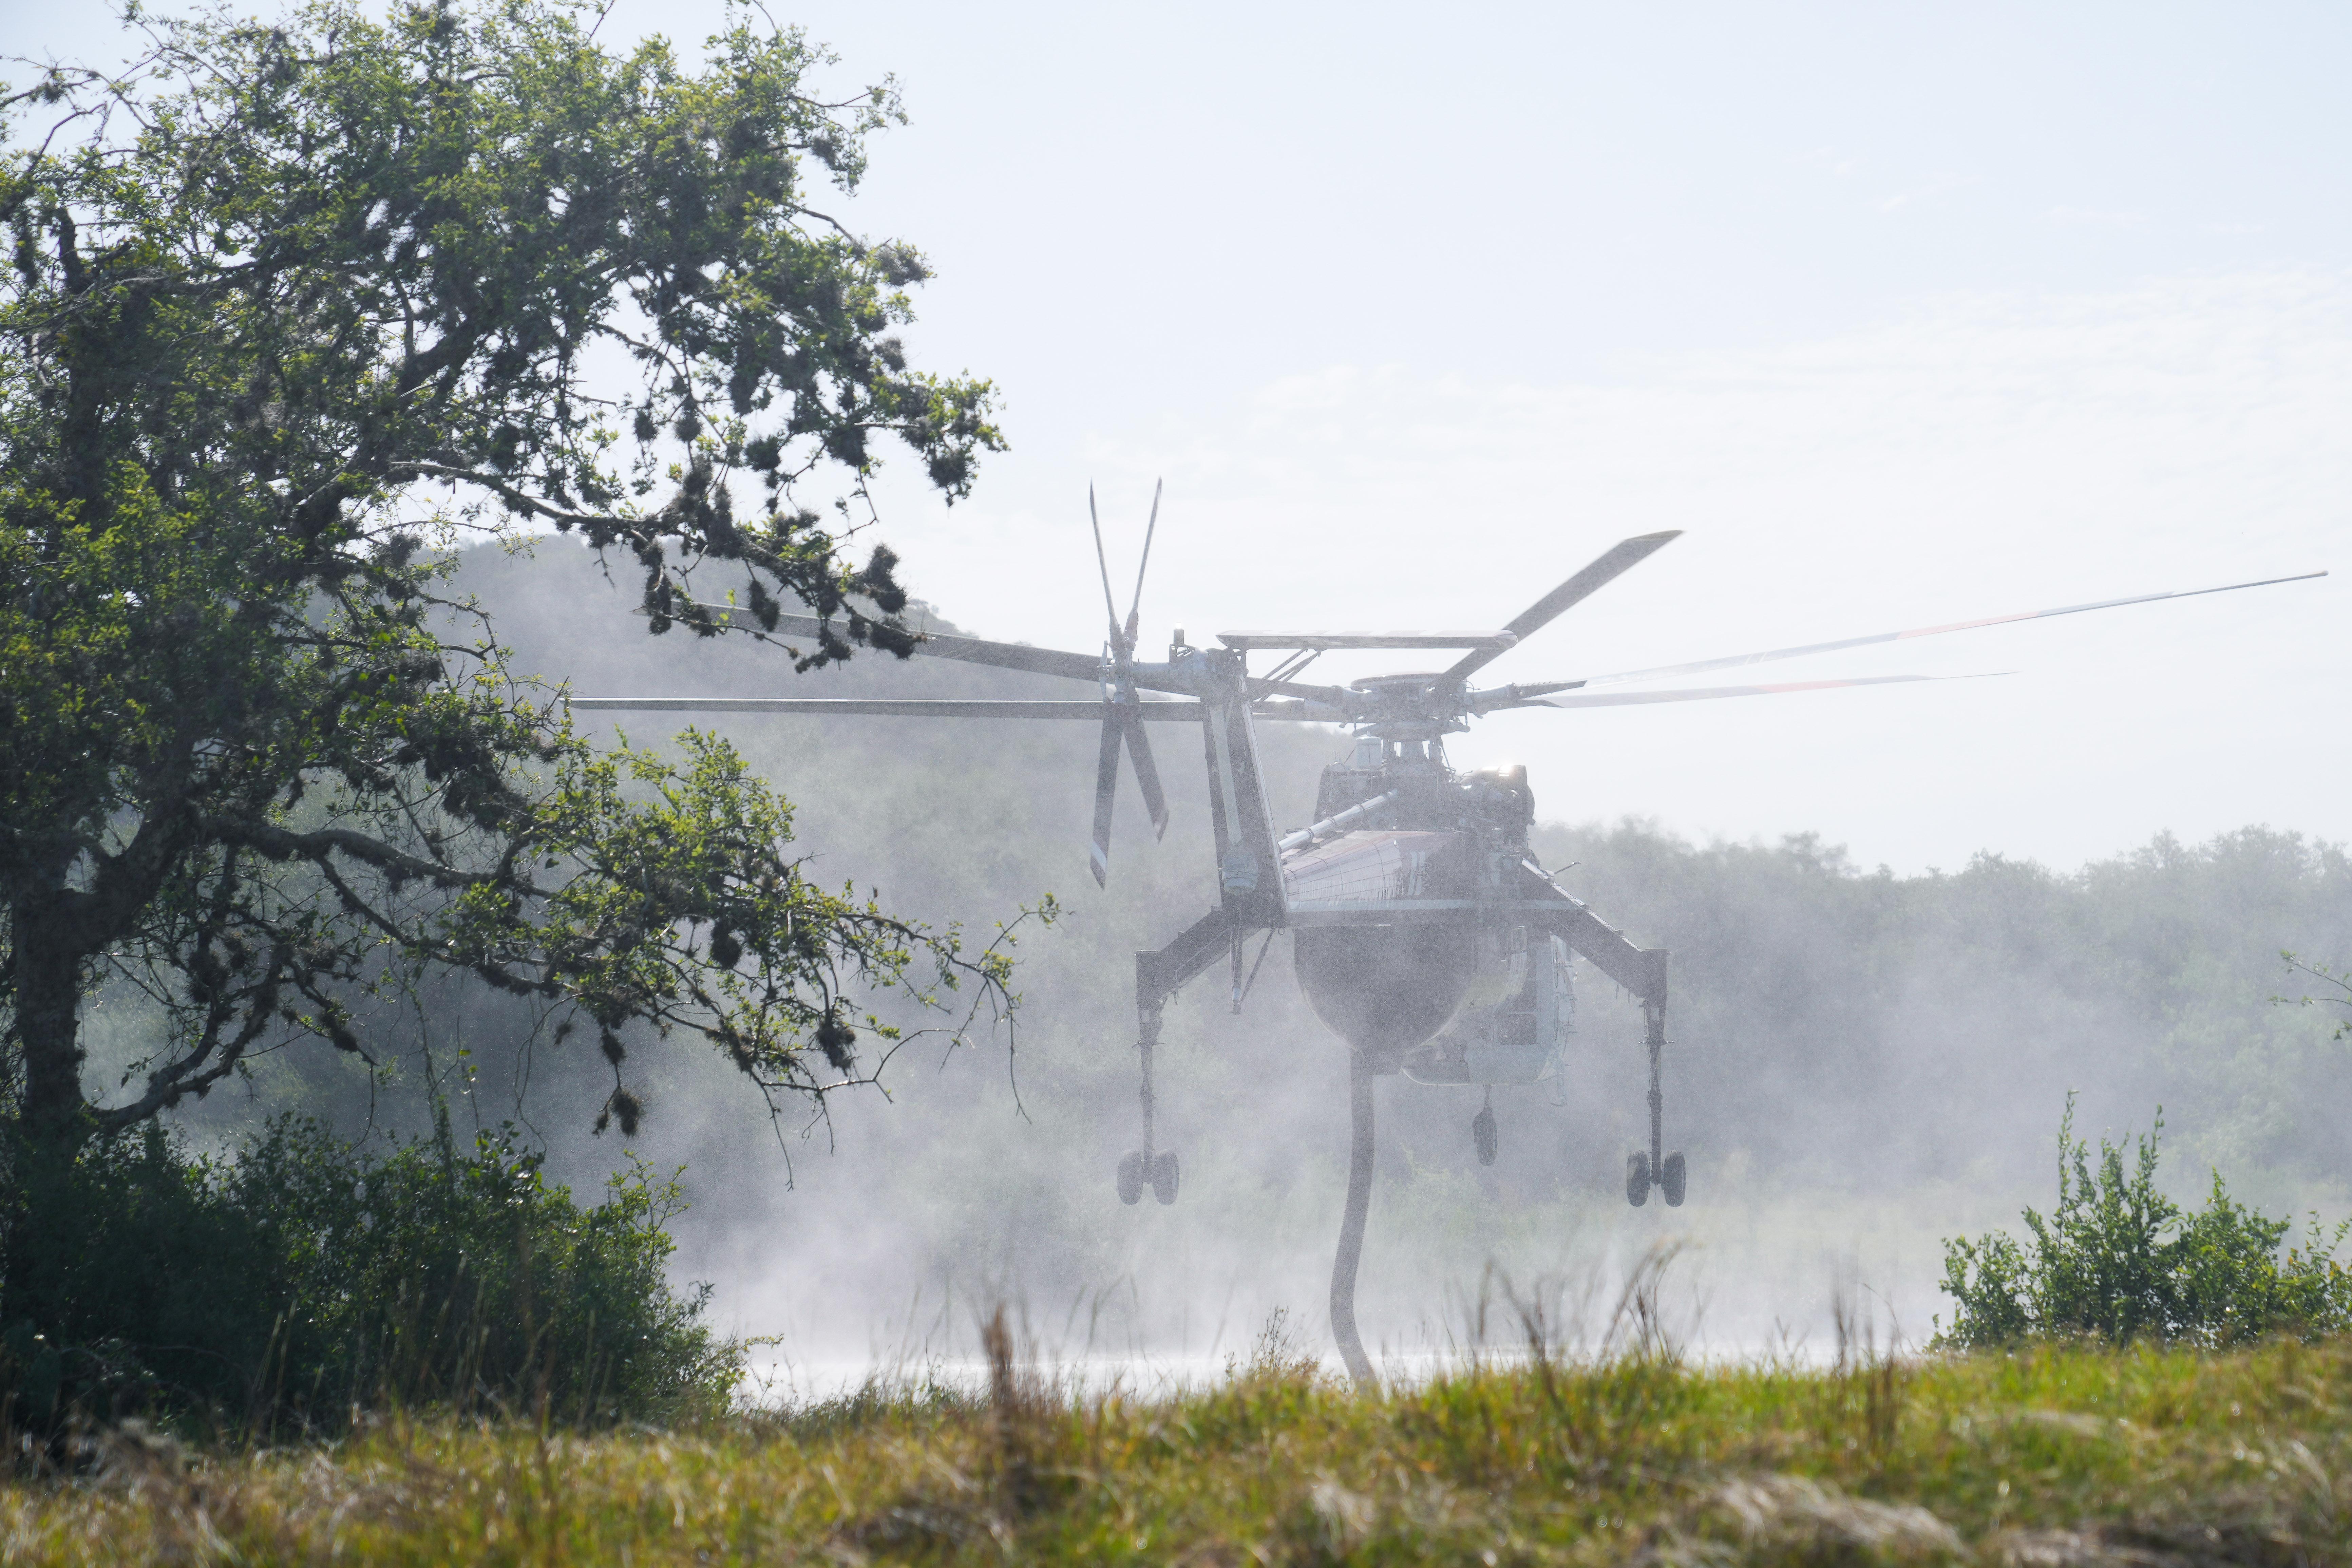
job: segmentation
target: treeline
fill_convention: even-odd
[[[1907,877],[1861,868],[1810,835],[1772,846],[1692,845],[1646,825],[1549,830],[1546,855],[1582,862],[1568,879],[1596,904],[1674,952],[1681,1004],[1675,1026],[1696,1115],[1778,1169],[1874,1184],[2042,1164],[2058,1107],[2078,1089],[2089,1126],[2142,1125],[2161,1104],[2190,1172],[2217,1164],[2251,1181],[2340,1181],[2352,1168],[2352,1126],[2336,1110],[2352,1087],[2352,1048],[2336,1037],[2342,994],[2290,968],[2283,953],[2331,963],[2352,952],[2352,862],[2339,847],[2267,827],[2247,827],[2194,846],[2168,837],[2066,873],[1985,851],[1958,870]]]

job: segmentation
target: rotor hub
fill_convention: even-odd
[[[1356,732],[1386,741],[1403,742],[1429,742],[1446,733],[1467,730],[1467,713],[1461,689],[1438,673],[1419,672],[1370,677],[1350,682],[1349,689],[1363,699],[1363,710],[1355,721]]]

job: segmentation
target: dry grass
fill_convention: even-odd
[[[326,1450],[193,1454],[138,1430],[111,1435],[91,1478],[16,1484],[0,1510],[0,1562],[19,1563],[679,1563],[921,1561],[1654,1563],[1977,1563],[2017,1568],[2352,1561],[2352,1344],[2276,1345],[2233,1354],[2051,1348],[2017,1355],[1910,1362],[1858,1352],[1830,1367],[1685,1367],[1662,1352],[1578,1363],[1548,1353],[1376,1397],[1318,1379],[1275,1332],[1216,1389],[1174,1399],[1070,1399],[1023,1355],[1001,1317],[987,1333],[995,1373],[986,1400],[878,1390],[788,1415],[735,1420],[695,1432],[559,1435],[523,1426],[391,1420]]]

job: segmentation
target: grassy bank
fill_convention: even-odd
[[[1956,1560],[2029,1564],[2352,1560],[2344,1477],[2352,1455],[2352,1343],[2235,1352],[2057,1350],[1831,1370],[1680,1367],[1657,1360],[1473,1372],[1390,1397],[1364,1397],[1275,1365],[1188,1398],[1070,1405],[1019,1374],[1001,1378],[993,1400],[870,1397],[689,1433],[543,1436],[530,1426],[384,1422],[331,1449],[209,1458],[118,1436],[98,1479],[17,1484],[6,1494],[0,1554],[9,1563],[160,1562],[649,1564],[814,1560],[1242,1562],[1316,1560],[1504,1562]]]

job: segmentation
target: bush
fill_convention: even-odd
[[[2324,1238],[2314,1222],[2302,1247],[2279,1253],[2291,1224],[2263,1216],[2230,1198],[2218,1171],[2205,1208],[2189,1214],[2155,1190],[2162,1116],[2137,1143],[2134,1169],[2126,1175],[2124,1149],[2103,1139],[2095,1176],[2085,1143],[2073,1137],[2074,1098],[2070,1095],[2060,1129],[2059,1201],[2048,1218],[2028,1207],[2022,1216],[2032,1239],[2026,1247],[2004,1233],[1947,1240],[1944,1291],[1956,1300],[1954,1321],[1934,1342],[1957,1349],[1999,1346],[2031,1337],[2095,1337],[2121,1343],[2147,1337],[2228,1346],[2282,1333],[2311,1337],[2352,1327],[2352,1276],[2334,1258],[2352,1221]]]
[[[741,1347],[717,1339],[700,1321],[708,1287],[678,1297],[664,1278],[678,1189],[640,1165],[614,1181],[603,1205],[583,1210],[508,1127],[461,1152],[447,1130],[371,1161],[311,1121],[276,1121],[232,1158],[191,1157],[153,1126],[58,1157],[21,1146],[13,1150],[0,1275],[0,1392],[9,1426],[52,1436],[74,1421],[144,1415],[253,1436],[340,1429],[357,1411],[397,1406],[519,1413],[570,1423],[674,1419],[723,1407],[741,1373]]]

